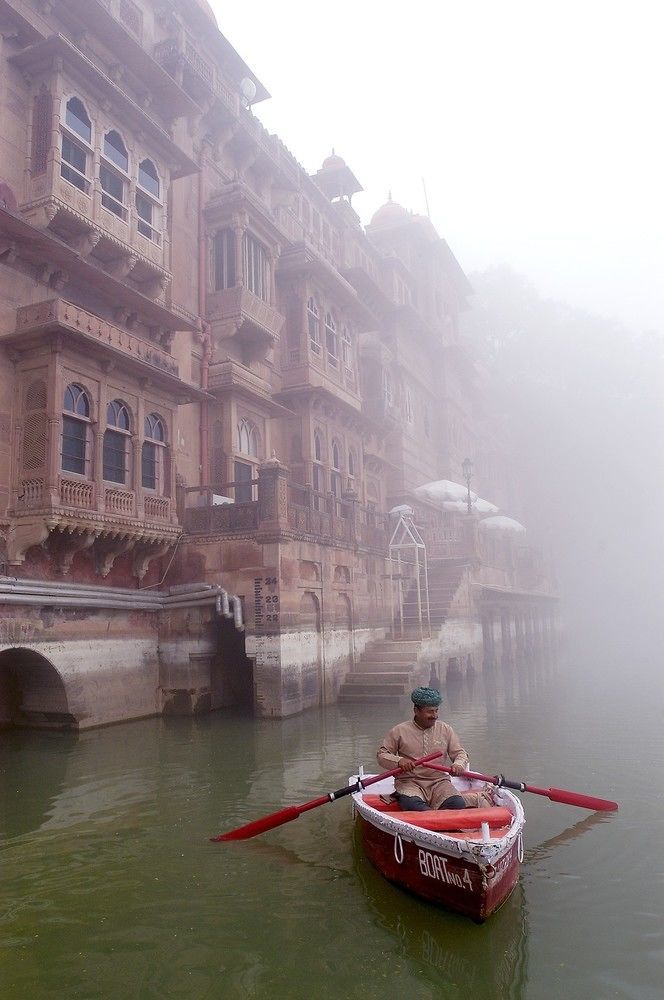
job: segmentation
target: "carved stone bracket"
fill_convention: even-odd
[[[102,541],[100,538],[95,545],[95,551],[97,571],[102,577],[107,577],[110,572],[115,561],[119,556],[128,551],[134,546],[136,539],[134,535],[123,533],[118,533],[114,535],[105,534]]]
[[[52,533],[49,539],[49,549],[56,563],[58,571],[63,575],[67,575],[76,554],[91,547],[98,536],[100,532],[72,527],[61,528]]]
[[[106,269],[111,276],[121,280],[127,277],[136,264],[138,259],[136,255],[132,254],[123,254],[111,261],[106,265]]]
[[[35,518],[33,519],[22,519],[19,523],[10,525],[7,535],[7,560],[10,565],[20,565],[24,562],[27,551],[32,547],[40,544],[47,539],[52,526],[45,518]]]
[[[101,233],[97,230],[91,230],[91,231],[77,237],[71,241],[71,247],[75,250],[84,258],[88,257],[95,248],[101,237]]]
[[[143,541],[136,544],[133,557],[133,574],[141,581],[146,573],[150,563],[155,559],[165,555],[173,545],[175,540],[168,541],[156,540],[151,542]]]

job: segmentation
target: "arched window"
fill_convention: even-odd
[[[90,405],[89,398],[85,390],[77,383],[68,384],[64,394],[61,467],[63,471],[85,475],[87,471],[89,432],[90,424]]]
[[[412,425],[414,422],[414,413],[412,395],[411,389],[407,386],[405,389],[405,413],[408,424]]]
[[[72,97],[66,103],[65,122],[68,127],[87,143],[91,145],[91,122],[83,102],[77,97]]]
[[[238,451],[242,454],[254,457],[258,457],[258,433],[255,424],[243,417],[238,426]]]
[[[158,229],[159,217],[159,204],[153,199],[158,199],[160,195],[160,185],[158,173],[152,161],[145,158],[139,165],[138,174],[138,184],[135,196],[135,203],[137,218],[137,229],[140,234],[153,242],[159,244],[161,240],[161,234]]]
[[[156,198],[160,197],[160,185],[159,176],[155,166],[150,159],[145,159],[139,163],[138,178],[138,184]]]
[[[337,440],[333,440],[332,445],[332,470],[330,476],[331,490],[335,497],[340,498],[342,490],[341,461],[342,448],[340,444]]]
[[[344,366],[347,370],[352,372],[354,367],[353,362],[352,335],[348,327],[344,327],[342,331],[342,358]]]
[[[144,428],[144,441],[142,445],[141,461],[142,473],[142,487],[153,490],[163,489],[164,482],[165,452],[166,435],[164,422],[157,414],[152,413],[145,417]]]
[[[61,158],[60,171],[61,177],[83,192],[87,193],[90,186],[88,166],[91,155],[90,145],[92,136],[91,131],[91,122],[84,105],[78,97],[72,97],[67,101],[61,139]]]
[[[394,398],[392,380],[390,372],[385,368],[383,371],[383,392],[384,400],[387,406],[392,406]]]
[[[126,174],[128,170],[128,156],[126,148],[118,132],[113,129],[104,136],[103,153],[104,158],[100,164],[100,182],[102,190],[102,206],[122,220],[126,220],[127,216],[126,201],[126,180],[119,171]]]
[[[348,453],[348,474],[350,478],[355,478],[357,465],[355,451],[351,448]]]
[[[111,130],[104,136],[104,156],[110,160],[117,166],[126,173],[128,172],[128,154],[124,143],[119,133],[115,130]]]
[[[316,461],[321,462],[323,457],[323,449],[322,438],[320,432],[316,431],[314,433],[314,456]]]
[[[329,311],[325,318],[325,329],[326,347],[328,362],[336,368],[338,365],[338,338],[334,321]]]
[[[128,463],[130,432],[130,422],[129,413],[125,404],[119,400],[114,400],[107,406],[107,428],[104,433],[103,444],[103,480],[126,485],[128,477]]]
[[[307,317],[310,346],[313,353],[320,355],[321,351],[320,324],[318,309],[313,298],[309,298],[307,305]]]

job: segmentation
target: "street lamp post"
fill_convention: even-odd
[[[462,464],[463,475],[467,486],[467,513],[472,514],[472,503],[470,486],[473,470],[473,463],[469,458],[465,458]]]

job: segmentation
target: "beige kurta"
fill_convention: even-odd
[[[377,754],[377,759],[382,768],[389,770],[398,765],[400,756],[416,759],[439,750],[443,750],[443,756],[437,759],[437,763],[446,764],[448,759],[454,763],[461,763],[466,770],[469,764],[469,757],[452,727],[438,719],[430,729],[422,729],[412,720],[396,725],[386,736]],[[445,799],[454,794],[458,794],[449,778],[440,772],[421,766],[402,776],[395,777],[395,789],[400,794],[421,796],[434,810],[438,808]],[[477,805],[477,793],[463,793],[468,805]]]

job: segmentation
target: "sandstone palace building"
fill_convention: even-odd
[[[194,714],[232,705],[250,706],[257,716],[282,717],[325,703],[395,697],[409,684],[532,655],[552,640],[555,603],[542,561],[523,533],[487,529],[492,509],[450,494],[443,503],[418,488],[435,481],[464,484],[462,463],[472,459],[472,490],[508,516],[521,516],[505,433],[486,405],[485,374],[462,345],[458,323],[472,290],[451,250],[427,219],[389,200],[363,228],[351,202],[362,185],[344,159],[333,153],[309,175],[277,137],[266,132],[253,110],[270,95],[220,31],[207,0],[0,0],[0,724],[80,728],[161,713]]]

